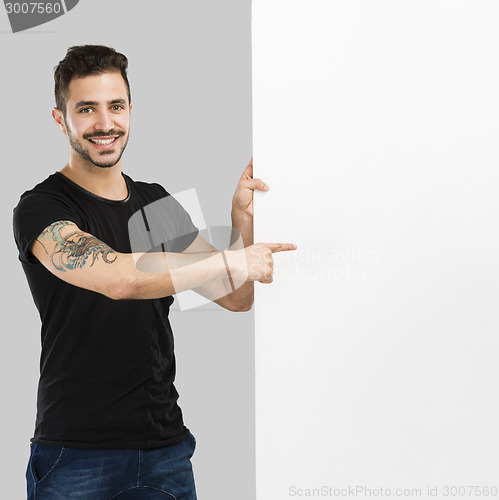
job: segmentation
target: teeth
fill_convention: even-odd
[[[106,145],[111,143],[116,139],[114,138],[105,140],[95,139],[91,139],[89,140],[95,143],[95,144],[102,145]]]

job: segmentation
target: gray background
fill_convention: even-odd
[[[39,373],[40,320],[19,261],[12,233],[12,211],[22,193],[64,166],[68,157],[66,138],[61,134],[50,115],[53,104],[53,68],[64,56],[68,45],[99,43],[112,46],[127,55],[133,105],[130,141],[123,159],[123,171],[136,180],[159,182],[171,193],[195,187],[208,225],[230,225],[231,199],[238,180],[252,153],[250,0],[160,2],[133,2],[129,0],[87,0],[59,19],[25,32],[12,34],[3,5],[0,11],[0,33],[2,76],[1,160],[3,175],[1,220],[5,243],[2,247],[3,276],[2,305],[3,328],[0,343],[2,379],[2,497],[12,499],[25,498],[25,471],[29,453],[29,442],[34,430],[36,392]],[[247,313],[231,313],[214,304],[193,310],[172,312],[171,319],[175,335],[177,362],[177,386],[186,424],[197,438],[197,449],[193,459],[199,499],[246,500],[255,498],[254,459],[254,310]]]

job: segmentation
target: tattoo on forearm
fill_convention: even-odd
[[[84,267],[91,256],[90,266],[92,266],[100,254],[103,261],[109,264],[113,263],[116,259],[118,255],[114,255],[113,259],[109,258],[109,254],[115,254],[114,250],[102,241],[92,236],[88,236],[84,233],[79,231],[75,231],[63,237],[60,230],[65,226],[73,223],[70,221],[59,221],[47,227],[37,240],[43,245],[43,240],[51,239],[56,242],[55,250],[51,255],[51,261],[55,268],[61,271],[70,270]]]

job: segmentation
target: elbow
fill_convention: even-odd
[[[249,312],[252,308],[252,304],[248,305],[250,306],[246,306],[242,308],[241,308],[236,312]]]
[[[252,289],[249,293],[243,296],[237,301],[233,301],[233,309],[231,309],[235,312],[247,312],[251,310],[254,302],[254,293]]]
[[[246,303],[236,304],[232,309],[233,312],[247,312],[251,310],[252,309],[253,301],[252,302]]]
[[[105,295],[114,300],[127,300],[132,299],[136,296],[133,291],[133,287],[130,279],[125,276],[121,276],[114,281]]]

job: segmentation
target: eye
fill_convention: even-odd
[[[78,112],[84,114],[88,114],[91,110],[91,108],[83,108]]]
[[[112,109],[115,111],[123,110],[124,108],[124,106],[122,105],[116,104],[112,106]]]

